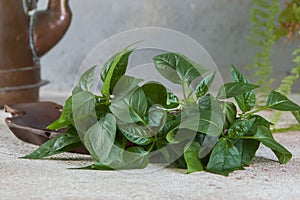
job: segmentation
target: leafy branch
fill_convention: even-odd
[[[105,86],[102,90],[102,95],[96,95],[91,92],[94,82],[95,66],[83,74],[74,90],[72,95],[66,102],[60,118],[47,127],[52,130],[68,129],[67,132],[45,143],[25,158],[38,159],[70,150],[81,145],[85,146],[94,160],[94,164],[82,169],[101,170],[141,169],[159,157],[159,162],[166,162],[171,165],[187,169],[187,173],[199,172],[203,170],[227,176],[232,171],[240,169],[251,164],[259,145],[263,144],[272,150],[282,164],[288,162],[292,156],[290,152],[273,138],[270,129],[271,122],[256,114],[260,111],[267,109],[300,112],[300,107],[283,95],[274,91],[269,94],[264,107],[254,110],[256,99],[255,90],[258,86],[250,83],[242,73],[237,70],[235,66],[231,66],[232,81],[220,87],[216,97],[211,94],[210,88],[216,73],[212,73],[201,80],[194,91],[190,88],[191,83],[205,74],[208,70],[180,53],[168,53],[157,55],[153,59],[156,70],[165,78],[175,84],[181,85],[184,99],[180,99],[159,82],[149,82],[142,84],[142,80],[134,77],[127,76],[126,72],[129,56],[134,50],[126,48],[107,61],[100,74]],[[236,105],[228,100],[234,98],[242,113],[238,113]]]

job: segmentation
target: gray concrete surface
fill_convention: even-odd
[[[184,170],[167,168],[163,168],[158,165],[152,164],[144,170],[116,171],[93,171],[71,170],[69,168],[83,167],[91,163],[91,157],[65,153],[45,160],[30,160],[18,159],[34,150],[36,146],[24,143],[15,138],[2,120],[9,115],[0,110],[0,200],[37,199],[68,199],[72,200],[83,199],[176,199],[193,199],[197,200],[218,199],[269,199],[298,200],[300,195],[300,132],[292,132],[275,134],[275,138],[288,149],[293,153],[293,158],[288,164],[280,165],[271,151],[263,146],[261,146],[252,165],[244,170],[232,173],[229,177],[225,177],[205,172],[195,173],[190,175],[186,175]],[[65,96],[51,93],[43,93],[43,100],[50,100],[61,102],[65,99]],[[299,95],[292,97],[299,100]],[[267,116],[271,113],[262,113]]]
[[[73,86],[75,75],[81,63],[91,50],[98,44],[109,37],[120,32],[134,28],[139,28],[152,26],[174,29],[190,36],[204,46],[215,61],[222,73],[225,80],[229,80],[229,65],[234,64],[241,68],[245,65],[251,63],[252,58],[255,53],[255,49],[249,45],[247,38],[251,33],[251,28],[249,20],[249,12],[252,4],[252,0],[189,0],[185,1],[179,0],[116,0],[112,1],[108,0],[71,0],[70,3],[74,16],[71,26],[63,40],[50,52],[42,58],[42,74],[44,78],[50,80],[51,84],[43,88],[43,90],[53,90],[70,91]],[[299,46],[299,41],[293,43],[286,46],[282,41],[277,44],[272,53],[273,61],[275,68],[274,77],[278,84],[286,74],[288,74],[293,66],[292,61],[292,51]],[[44,8],[47,1],[40,1],[40,8]],[[300,87],[294,87],[294,91],[300,91]],[[286,0],[279,0],[283,5]]]

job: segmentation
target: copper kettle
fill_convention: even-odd
[[[63,36],[67,30],[70,24],[72,16],[71,11],[68,4],[68,0],[49,0],[47,9],[42,11],[36,11],[36,5],[38,0],[13,0],[15,1],[0,0],[0,108],[5,104],[11,104],[23,102],[33,102],[38,101],[39,95],[39,87],[46,84],[48,81],[42,81],[40,75],[40,65],[39,58],[51,49]]]

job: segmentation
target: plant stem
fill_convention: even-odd
[[[258,108],[258,109],[248,113],[242,116],[246,118],[254,114],[259,112],[270,108],[269,106],[263,106],[265,107]]]

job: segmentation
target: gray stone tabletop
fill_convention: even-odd
[[[143,170],[115,171],[95,171],[71,170],[70,168],[82,167],[90,164],[91,160],[89,156],[85,156],[67,153],[59,155],[43,160],[26,160],[18,158],[29,153],[34,150],[36,146],[24,143],[16,138],[10,131],[4,122],[4,118],[9,115],[0,110],[0,199],[76,199],[286,199],[299,199],[300,195],[300,132],[295,131],[275,134],[274,137],[282,144],[293,153],[293,158],[288,164],[280,165],[271,151],[263,146],[261,146],[252,165],[244,170],[234,172],[227,177],[204,172],[187,175],[184,170],[169,168],[164,168],[159,165],[152,164]]]

